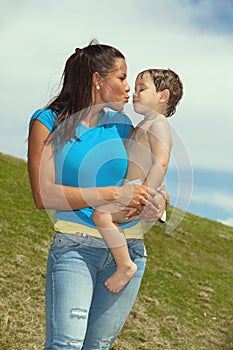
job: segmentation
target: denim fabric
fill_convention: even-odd
[[[144,272],[146,263],[146,251],[142,240],[132,240],[128,242],[129,250],[131,258],[137,265],[138,269],[134,277],[120,293],[115,294],[110,293],[104,285],[104,281],[115,271],[116,267],[112,256],[110,252],[107,248],[99,248],[86,245],[89,236],[82,236],[75,240],[62,233],[55,233],[48,259],[46,286],[46,341],[45,350],[76,349],[89,350],[108,349],[114,341],[124,324],[136,298]]]

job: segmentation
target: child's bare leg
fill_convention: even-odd
[[[112,248],[110,248],[112,254],[115,260],[116,264],[117,267],[115,272],[105,281],[105,285],[109,290],[110,292],[115,293],[119,293],[128,283],[133,277],[135,274],[137,270],[137,266],[130,258],[127,245],[118,247]]]
[[[114,213],[113,215],[107,212],[103,212],[97,209],[93,212],[93,219],[99,231],[106,242],[113,256],[116,263],[117,267],[116,271],[105,281],[105,286],[113,293],[117,293],[121,291],[127,284],[135,274],[137,270],[137,266],[130,258],[126,241],[123,231],[113,221]]]

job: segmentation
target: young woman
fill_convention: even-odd
[[[36,111],[31,118],[30,125],[28,151],[28,166],[34,203],[38,209],[53,209],[55,222],[55,232],[48,259],[46,285],[46,338],[45,349],[81,349],[85,350],[105,348],[109,349],[122,327],[136,298],[146,264],[146,254],[140,225],[134,221],[121,225],[126,237],[131,258],[137,266],[137,272],[124,290],[116,295],[112,293],[105,287],[104,282],[115,271],[116,266],[110,251],[93,223],[92,216],[95,207],[111,202],[117,202],[122,206],[135,207],[139,214],[149,199],[153,207],[144,214],[146,218],[156,221],[164,210],[164,198],[158,192],[153,196],[149,195],[146,186],[136,184],[122,187],[118,185],[126,174],[128,162],[124,142],[133,130],[130,119],[121,113],[128,100],[130,88],[127,82],[127,69],[124,57],[118,50],[108,45],[92,44],[82,49],[76,49],[66,62],[64,71],[62,88],[58,96],[43,109]],[[111,108],[112,112],[106,112],[105,106]]]

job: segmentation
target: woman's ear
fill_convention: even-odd
[[[92,76],[92,83],[97,90],[99,90],[101,85],[101,77],[99,73],[98,72],[94,72]]]
[[[167,89],[165,89],[159,92],[160,96],[160,102],[165,103],[163,102],[168,102],[170,97],[170,91]]]

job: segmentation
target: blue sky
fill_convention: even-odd
[[[179,106],[176,114],[170,121],[173,130],[182,142],[182,150],[186,155],[182,167],[190,168],[195,172],[201,170],[222,173],[220,184],[225,182],[225,173],[229,174],[227,188],[223,188],[216,182],[212,189],[219,192],[223,201],[232,208],[233,196],[231,177],[233,173],[233,161],[232,157],[233,143],[232,131],[233,127],[232,104],[233,76],[232,66],[233,56],[233,0],[139,0],[101,0],[59,0],[20,0],[1,0],[0,35],[1,41],[0,66],[1,80],[0,151],[22,158],[26,158],[27,147],[26,143],[28,122],[33,111],[45,105],[58,91],[60,78],[65,61],[75,48],[85,46],[92,38],[96,38],[101,42],[118,47],[126,56],[128,67],[128,80],[133,90],[134,80],[138,72],[146,68],[153,67],[171,68],[181,76],[184,84],[184,97]],[[204,193],[206,188],[204,184],[192,193],[192,202],[200,206],[208,202]],[[219,218],[231,222],[233,215],[227,212]],[[176,155],[171,163],[170,167],[177,167]]]
[[[194,26],[198,28],[202,31],[210,32],[210,31],[219,33],[228,34],[233,34],[233,4],[232,0],[221,0],[223,1],[215,0],[187,0],[183,2],[191,6],[191,10],[195,10],[196,15],[192,16],[193,17],[192,22]]]

